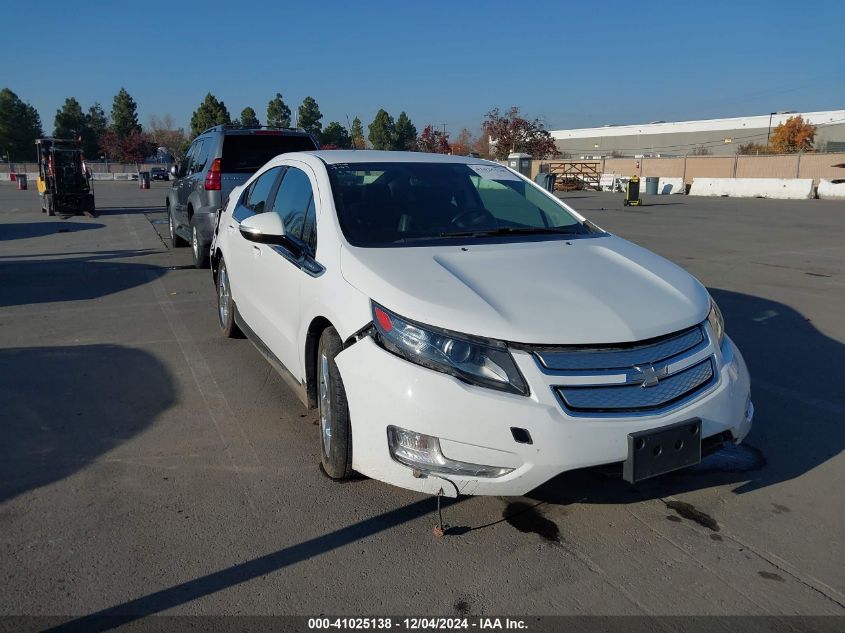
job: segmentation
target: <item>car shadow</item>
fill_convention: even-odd
[[[93,299],[105,296],[148,283],[167,272],[167,268],[114,260],[138,257],[156,252],[145,250],[125,250],[50,259],[30,259],[18,256],[11,259],[0,258],[0,307]]]
[[[700,465],[639,483],[633,487],[621,479],[618,468],[585,469],[562,474],[526,495],[536,500],[559,504],[582,503],[627,503],[718,486],[731,485],[735,494],[742,494],[797,478],[840,454],[845,446],[845,396],[841,384],[842,369],[845,365],[845,345],[823,334],[804,316],[789,306],[756,296],[712,288],[710,292],[724,314],[727,332],[742,352],[751,376],[755,418],[751,433],[740,447],[732,445],[704,459]]]
[[[0,349],[0,402],[4,402],[0,417],[0,503],[32,490],[60,481],[84,468],[94,460],[140,433],[176,400],[174,381],[167,369],[159,360],[144,351],[116,345],[82,345],[76,346],[11,348]]]
[[[17,223],[0,224],[0,241],[5,241],[38,237],[60,233],[71,232],[103,228],[105,225],[97,223],[72,222],[59,220],[57,221],[52,221]]]

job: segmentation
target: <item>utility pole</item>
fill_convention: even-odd
[[[774,114],[777,114],[777,112],[771,112],[769,122],[767,136],[767,143],[766,147],[769,148],[770,136],[772,122],[772,118]]]

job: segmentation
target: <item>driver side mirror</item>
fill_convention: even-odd
[[[240,233],[247,241],[272,245],[282,245],[298,260],[303,254],[303,249],[297,242],[289,238],[286,234],[282,218],[275,212],[267,212],[254,215],[243,220],[240,224]]]
[[[173,163],[170,168],[170,174],[175,177],[178,177],[178,164]]]

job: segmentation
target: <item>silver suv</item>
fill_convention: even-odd
[[[191,244],[194,264],[198,268],[206,268],[209,264],[209,248],[212,238],[218,209],[222,207],[233,188],[242,184],[263,165],[278,154],[319,149],[319,145],[312,135],[302,130],[271,128],[245,128],[227,125],[218,125],[204,131],[194,139],[181,165],[175,165],[170,169],[174,180],[166,200],[171,240],[175,248]]]

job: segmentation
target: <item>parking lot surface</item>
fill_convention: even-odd
[[[701,279],[711,290],[750,369],[757,416],[746,445],[715,455],[698,467],[633,486],[595,471],[565,474],[524,498],[468,498],[443,504],[447,536],[435,538],[435,499],[365,479],[338,484],[321,475],[315,411],[307,411],[247,340],[225,340],[218,331],[211,273],[191,268],[190,250],[170,248],[164,207],[166,182],[142,192],[136,183],[96,183],[98,217],[50,218],[40,213],[35,193],[0,184],[0,576],[0,614],[81,616],[88,614],[482,614],[845,615],[845,456],[845,388],[845,203],[826,201],[747,200],[660,196],[637,208],[623,208],[620,194],[571,192],[561,196],[595,223],[673,260]]]

